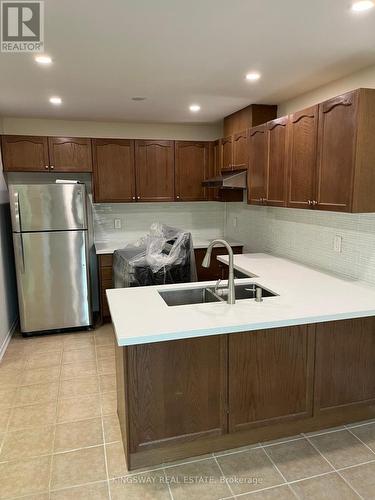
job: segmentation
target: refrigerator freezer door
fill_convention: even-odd
[[[55,230],[78,230],[87,228],[86,205],[85,185],[81,184],[31,184],[27,185],[15,184],[9,186],[11,212],[13,231],[18,232],[46,231]]]
[[[28,233],[13,233],[15,252],[21,328],[22,333],[92,325],[87,248],[87,231],[62,231],[60,232]]]

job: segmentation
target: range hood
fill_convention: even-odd
[[[202,182],[202,186],[210,188],[236,189],[247,189],[247,170],[242,170],[240,171],[236,171],[224,172],[219,176],[207,179]]]

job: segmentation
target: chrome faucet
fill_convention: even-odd
[[[211,256],[212,250],[214,246],[219,245],[225,246],[228,252],[229,258],[229,267],[228,288],[228,293],[227,304],[235,304],[235,291],[234,278],[233,255],[233,251],[231,247],[225,240],[219,239],[214,239],[209,245],[202,263],[202,267],[208,268],[210,266]]]

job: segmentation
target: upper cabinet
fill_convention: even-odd
[[[126,202],[135,201],[136,197],[135,182],[134,140],[122,139],[93,139],[94,177],[94,201],[103,203],[108,202]]]
[[[49,163],[48,144],[47,137],[11,135],[1,137],[2,151],[2,156],[4,168],[4,171],[42,171],[49,170]]]
[[[317,186],[316,201],[319,209],[339,211],[351,211],[352,195],[356,154],[358,106],[359,92],[352,92],[329,100],[320,105],[319,128],[319,152],[317,178]]]
[[[230,170],[232,170],[233,156],[233,138],[232,136],[228,136],[221,139],[220,144],[221,165],[221,169]]]
[[[248,168],[248,130],[244,130],[244,131],[233,134],[233,157],[232,168],[235,169]]]
[[[202,181],[210,176],[209,154],[209,142],[183,141],[175,141],[175,185],[176,199],[179,201],[206,201],[208,198],[207,188],[202,187]]]
[[[260,125],[249,130],[249,158],[248,179],[247,200],[249,204],[254,204],[261,205],[265,204],[267,189],[268,150],[268,142],[267,125]]]
[[[137,201],[174,201],[175,197],[174,146],[174,141],[164,140],[135,140],[135,147],[136,184],[137,194]]]
[[[267,185],[266,204],[272,206],[285,206],[286,202],[286,165],[287,129],[288,117],[283,117],[271,121],[267,123],[268,139],[268,158],[267,181]]]
[[[52,170],[66,172],[88,172],[92,171],[92,163],[91,140],[87,138],[57,137],[49,137],[48,140],[50,164],[50,169]]]
[[[14,171],[24,172],[31,171],[47,171],[76,172],[90,172],[92,168],[91,139],[83,138],[69,138],[22,136],[2,136],[2,145],[4,170],[9,172]]]
[[[312,205],[315,195],[315,178],[317,154],[317,140],[318,120],[319,106],[314,106],[301,111],[297,112],[289,116],[289,137],[288,168],[289,172],[288,179],[288,206],[295,208],[308,208]]]

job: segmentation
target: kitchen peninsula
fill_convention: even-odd
[[[364,284],[335,277],[283,259],[264,254],[235,255],[235,268],[250,277],[236,280],[236,284],[256,284],[275,295],[264,297],[262,303],[251,299],[238,300],[233,306],[221,301],[197,303],[176,306],[168,305],[159,292],[215,286],[214,282],[108,290],[107,295],[118,346],[116,355],[117,375],[118,409],[128,467],[132,469],[224,449],[375,417],[375,377],[373,366],[375,355],[375,291]],[[221,262],[227,262],[227,257],[220,256]]]

